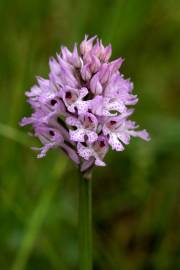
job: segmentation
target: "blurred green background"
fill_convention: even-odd
[[[25,101],[24,93],[35,83],[35,75],[48,76],[48,58],[56,53],[62,44],[72,47],[75,41],[80,42],[87,32],[90,36],[96,34],[106,43],[111,42],[113,47],[113,58],[120,56],[126,59],[122,69],[126,77],[131,77],[135,85],[135,90],[140,99],[133,117],[141,126],[149,131],[152,139],[149,143],[134,139],[123,153],[109,153],[106,159],[108,166],[104,168],[98,168],[94,170],[93,193],[94,270],[180,270],[180,118],[180,0],[116,0],[87,0],[0,0],[0,149],[1,153],[0,164],[0,270],[69,270],[78,269],[77,228],[77,203],[78,191],[77,170],[73,164],[55,150],[49,152],[47,157],[41,160],[36,160],[36,153],[31,150],[30,146],[39,145],[38,141],[27,135],[27,129],[22,129],[17,125],[20,119],[32,111]]]

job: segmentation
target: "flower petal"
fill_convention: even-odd
[[[70,137],[71,140],[75,142],[84,142],[85,140],[84,138],[85,134],[84,130],[81,128],[76,130],[71,130],[69,131]]]
[[[109,136],[109,140],[108,140],[110,145],[111,145],[113,150],[119,151],[123,151],[124,149],[123,145],[122,145],[117,136],[115,133],[111,133]]]

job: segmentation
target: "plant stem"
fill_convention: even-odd
[[[80,265],[79,270],[92,270],[92,181],[81,174],[79,178],[79,257],[79,261]]]

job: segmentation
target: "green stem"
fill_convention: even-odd
[[[84,176],[80,175],[79,180],[79,251],[80,265],[79,270],[92,270],[92,187],[92,183],[91,179],[88,179]]]

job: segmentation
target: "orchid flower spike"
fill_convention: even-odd
[[[37,85],[33,86],[30,91],[25,93],[32,108],[33,112],[31,116],[23,118],[20,126],[31,125],[34,131],[34,136],[38,137],[42,145],[39,149],[38,158],[44,157],[49,149],[56,148],[63,150],[74,162],[80,166],[82,172],[83,172],[94,166],[105,166],[104,158],[110,147],[116,151],[123,151],[128,143],[129,144],[132,137],[139,137],[147,141],[150,139],[146,130],[137,131],[138,127],[135,122],[128,120],[134,110],[128,107],[134,105],[138,102],[137,95],[132,94],[133,84],[129,79],[125,79],[119,70],[123,61],[122,58],[112,61],[109,60],[111,56],[112,49],[111,45],[103,46],[102,41],[98,40],[96,36],[89,39],[87,35],[79,47],[75,44],[72,53],[67,47],[62,47],[60,52],[56,58],[51,58],[49,62],[50,71],[48,79],[37,77]]]

